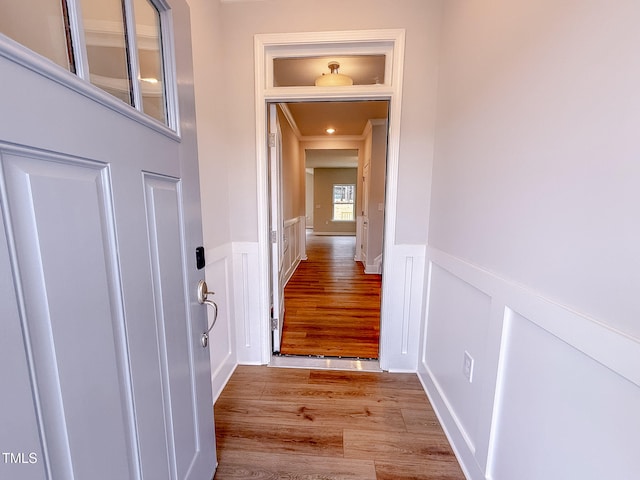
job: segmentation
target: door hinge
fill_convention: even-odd
[[[271,241],[271,243],[276,243],[277,241],[277,231],[273,230],[275,231],[271,231],[271,237],[270,235]]]
[[[279,323],[277,318],[271,318],[271,330],[274,331],[278,329],[278,323]]]
[[[276,134],[274,133],[269,133],[268,138],[268,147],[271,148],[275,147],[276,145]]]

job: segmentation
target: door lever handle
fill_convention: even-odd
[[[200,304],[208,305],[214,309],[214,313],[213,320],[211,324],[206,331],[201,336],[201,344],[204,349],[208,346],[209,333],[214,326],[217,320],[218,311],[218,307],[216,303],[212,300],[208,299],[209,294],[213,295],[215,293],[208,291],[206,282],[204,280],[200,280],[197,287],[197,299]]]

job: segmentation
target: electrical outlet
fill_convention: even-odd
[[[463,369],[463,373],[465,377],[471,384],[473,379],[474,360],[472,356],[466,351],[464,352]]]

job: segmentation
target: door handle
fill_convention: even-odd
[[[201,344],[204,349],[208,346],[209,334],[215,324],[217,320],[218,311],[218,307],[216,303],[208,298],[209,294],[213,295],[215,293],[208,291],[206,282],[204,280],[200,280],[197,287],[197,299],[200,304],[208,305],[214,309],[214,313],[213,320],[211,324],[208,328],[201,336]]]

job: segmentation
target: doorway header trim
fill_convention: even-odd
[[[315,98],[322,96],[337,96],[342,99],[347,99],[355,93],[361,100],[363,95],[373,95],[376,99],[381,95],[393,95],[393,87],[401,87],[402,64],[404,57],[405,29],[388,29],[386,30],[371,30],[299,33],[281,34],[257,34],[254,38],[254,47],[257,87],[261,88],[268,99],[275,99],[284,94],[286,98],[299,100],[298,95],[310,95]],[[385,55],[385,78],[383,84],[340,87],[274,87],[274,70],[273,66],[275,58],[293,58],[341,55],[375,55]]]

